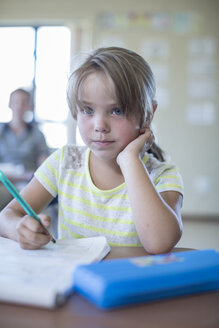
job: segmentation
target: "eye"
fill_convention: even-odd
[[[89,115],[93,114],[94,110],[92,108],[88,107],[83,107],[85,108],[81,108],[80,111],[82,114]]]
[[[114,115],[119,116],[123,114],[122,110],[119,108],[114,108],[112,112]]]

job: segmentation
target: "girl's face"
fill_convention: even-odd
[[[93,73],[88,76],[83,83],[80,90],[79,99],[81,103],[81,108],[78,109],[77,118],[78,127],[82,138],[84,142],[91,150],[95,156],[104,160],[115,160],[120,152],[134,139],[139,136],[140,122],[140,117],[127,118],[123,113],[117,101],[115,93],[115,89],[112,81],[103,74],[104,73]]]

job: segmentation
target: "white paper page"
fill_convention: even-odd
[[[73,285],[73,274],[74,270],[77,265],[101,260],[111,250],[104,236],[97,237],[71,240],[58,240],[56,244],[51,243],[38,250],[27,250],[21,249],[18,243],[8,239],[0,238],[0,300],[18,302],[26,304],[50,307],[55,306],[59,296],[60,300],[67,289]]]

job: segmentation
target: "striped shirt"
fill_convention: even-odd
[[[34,175],[38,180],[54,197],[58,194],[58,236],[63,239],[88,237],[100,235],[105,235],[110,245],[115,246],[141,246],[133,219],[126,184],[124,183],[110,190],[100,190],[93,184],[89,170],[89,162],[90,150],[84,146],[67,145],[62,148],[54,152],[39,168]],[[150,154],[146,153],[141,161],[146,167],[153,182],[158,192],[173,190],[183,194],[183,183],[177,167],[170,163],[159,161]]]

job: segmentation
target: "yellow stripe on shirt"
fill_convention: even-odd
[[[103,228],[89,225],[85,224],[86,223],[77,222],[68,218],[64,217],[63,219],[69,224],[73,226],[74,226],[88,230],[97,232],[110,235],[118,236],[129,237],[133,237],[137,236],[137,232],[132,232],[116,231]]]
[[[121,224],[134,224],[133,220],[129,220],[116,218],[109,218],[96,215],[89,212],[87,212],[83,210],[81,210],[74,208],[61,204],[60,205],[62,208],[63,209],[68,211],[74,213],[81,215],[85,217],[88,217],[98,221]]]
[[[127,212],[131,212],[131,211],[130,207],[113,206],[100,204],[96,203],[94,203],[91,201],[81,197],[74,195],[70,194],[60,191],[59,194],[66,198],[78,201],[78,202],[83,203],[91,207],[105,210],[122,211]]]

